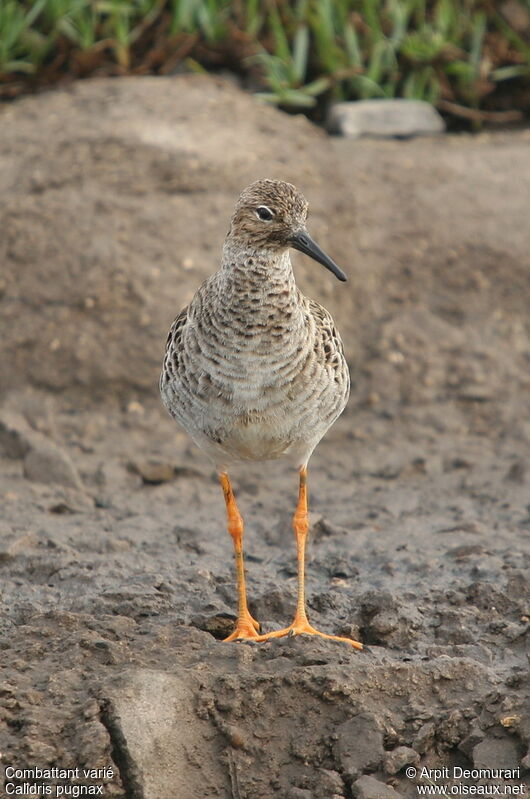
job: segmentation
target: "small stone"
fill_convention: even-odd
[[[320,514],[310,514],[310,532],[311,538],[315,541],[319,541],[328,537],[337,536],[347,536],[351,531],[344,527],[335,524],[326,519]]]
[[[371,619],[370,630],[371,635],[375,634],[380,642],[391,633],[396,630],[399,624],[399,619],[396,613],[391,612],[389,613],[383,613],[377,614]]]
[[[352,787],[353,795],[356,799],[400,799],[401,795],[396,792],[392,787],[383,783],[371,776],[365,775],[354,782]]]
[[[332,105],[328,117],[328,130],[349,138],[356,138],[367,136],[389,138],[439,134],[444,132],[445,126],[442,118],[433,106],[424,101],[401,99],[376,99],[351,102],[343,102]]]
[[[10,458],[17,459],[22,458],[30,451],[30,444],[29,437],[31,433],[31,429],[23,417],[11,411],[3,410],[0,416],[0,454]]]
[[[383,734],[375,718],[370,714],[360,714],[340,725],[336,731],[338,737],[335,746],[335,754],[340,764],[342,772],[351,779],[358,776],[367,769],[376,769],[382,761],[384,755],[383,742]]]
[[[244,733],[237,727],[230,725],[227,732],[229,738],[230,744],[234,749],[246,749],[246,737]]]
[[[221,640],[227,637],[233,631],[235,620],[235,616],[225,613],[219,613],[211,616],[207,616],[203,614],[198,614],[192,617],[191,624],[198,629],[209,633],[216,639]]]
[[[83,491],[83,485],[76,469],[68,454],[43,434],[32,429],[22,416],[9,410],[2,410],[0,417],[0,453],[8,457],[17,459],[24,458],[24,474],[27,479],[47,484],[57,484]]]
[[[29,689],[25,691],[24,699],[30,704],[34,705],[38,705],[42,704],[43,696],[42,692],[33,689]]]
[[[477,727],[473,727],[468,734],[459,744],[458,749],[464,753],[467,757],[471,759],[474,748],[485,739],[485,734]]]
[[[47,509],[50,513],[61,515],[64,514],[73,514],[85,512],[92,510],[95,505],[94,499],[89,495],[83,491],[63,486],[57,489],[53,500]]]
[[[467,558],[482,554],[485,550],[481,544],[463,544],[448,550],[446,555],[457,560],[463,560]]]
[[[129,540],[123,539],[110,539],[107,545],[108,552],[126,552],[131,550],[131,544]]]
[[[297,787],[291,787],[287,795],[288,799],[313,799],[313,794],[310,790]]]
[[[129,765],[129,796],[162,797],[174,797],[178,794],[178,799],[197,799],[196,782],[182,779],[190,770],[190,752],[199,752],[201,761],[201,780],[207,785],[217,785],[218,765],[217,740],[212,735],[211,720],[197,717],[195,689],[186,674],[178,675],[150,669],[129,668],[117,675],[100,691],[105,727],[111,726]],[[211,796],[213,791],[205,790],[202,796]],[[104,726],[99,724],[99,729],[108,736]],[[151,766],[156,758],[157,768]]]
[[[419,729],[413,741],[413,746],[415,750],[421,754],[424,754],[431,746],[434,740],[435,732],[435,725],[431,722],[427,722]]]
[[[521,716],[517,714],[508,715],[501,718],[500,721],[501,725],[506,728],[517,728],[521,720]]]
[[[343,796],[344,790],[344,786],[343,781],[340,775],[337,771],[320,768],[319,771],[319,787],[322,793],[327,796]]]
[[[131,468],[140,475],[144,483],[154,485],[160,484],[171,481],[175,476],[175,470],[173,465],[166,462],[155,460],[148,460],[131,463]]]
[[[38,536],[32,532],[28,532],[22,535],[13,535],[6,538],[2,537],[2,541],[0,545],[0,562],[3,562],[11,560],[21,553],[38,545]]]
[[[85,704],[83,708],[83,715],[85,719],[95,718],[100,716],[101,709],[99,704],[95,698],[90,698]]]
[[[43,741],[37,740],[29,740],[26,745],[29,755],[37,762],[47,765],[55,761],[57,757],[57,750],[52,746]]]
[[[57,484],[83,491],[83,486],[77,471],[68,454],[53,443],[38,434],[33,440],[31,449],[24,459],[24,474],[27,479],[37,482],[48,484]]]
[[[474,384],[462,388],[457,395],[458,399],[471,402],[486,402],[494,399],[495,395],[494,389],[490,385]]]
[[[77,512],[75,508],[64,501],[61,501],[54,503],[48,507],[48,512],[59,515],[73,514]]]
[[[513,482],[519,484],[523,484],[525,481],[526,471],[527,471],[525,462],[519,460],[513,463],[505,475],[504,480],[509,482]]]
[[[519,756],[517,744],[514,740],[503,738],[496,739],[489,738],[476,745],[473,749],[472,755],[474,767],[486,769],[497,768],[516,769],[519,765]]]
[[[387,773],[393,775],[398,773],[405,766],[410,764],[417,765],[420,760],[419,754],[412,748],[404,746],[400,746],[385,754],[385,769]]]

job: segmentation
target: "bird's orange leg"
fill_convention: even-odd
[[[259,641],[277,637],[302,634],[317,635],[324,638],[345,642],[357,649],[364,649],[362,644],[350,638],[324,633],[316,629],[309,623],[306,612],[305,595],[305,547],[309,525],[308,520],[307,497],[307,467],[301,467],[300,472],[299,494],[298,503],[294,516],[293,523],[296,538],[298,566],[298,585],[296,613],[292,624],[288,627],[259,637]]]
[[[224,473],[220,473],[220,480],[224,495],[227,512],[228,530],[233,539],[236,569],[238,600],[238,616],[234,631],[224,641],[231,641],[239,639],[262,640],[258,632],[260,625],[251,615],[247,606],[246,589],[243,554],[243,534],[244,528],[242,518],[238,508],[228,475]]]

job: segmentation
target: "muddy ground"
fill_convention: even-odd
[[[4,768],[107,768],[106,773],[57,783],[127,799],[315,799],[416,797],[418,785],[460,783],[421,768],[511,768],[514,779],[492,778],[495,785],[525,785],[530,725],[527,636],[530,616],[528,584],[530,381],[528,208],[530,204],[530,137],[527,132],[395,142],[350,142],[328,138],[305,121],[261,106],[231,85],[200,77],[92,80],[0,108],[0,273],[2,333],[0,426],[2,517],[0,534],[1,622],[0,749]],[[233,202],[242,186],[264,175],[292,180],[305,192],[313,210],[309,229],[352,278],[343,287],[317,265],[296,257],[300,285],[332,311],[343,334],[354,382],[349,408],[318,448],[310,464],[311,539],[307,573],[310,619],[326,631],[352,635],[368,645],[362,654],[333,642],[302,637],[261,644],[223,644],[235,611],[234,578],[222,496],[211,466],[160,408],[155,385],[167,327],[201,280],[215,268]],[[298,478],[280,463],[233,474],[245,521],[250,608],[267,630],[288,623],[294,610],[295,562],[291,521]]]

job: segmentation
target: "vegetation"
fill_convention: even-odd
[[[68,0],[0,0],[0,95],[6,97],[66,78],[102,74],[169,74],[182,66],[196,71],[228,69],[238,73],[266,101],[291,109],[319,109],[325,100],[399,96],[430,101],[447,111],[476,119],[530,109],[530,0],[293,0]]]

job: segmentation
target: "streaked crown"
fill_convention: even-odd
[[[291,184],[283,181],[264,179],[255,182],[245,189],[239,197],[232,217],[229,237],[250,242],[257,248],[281,249],[290,246],[293,234],[305,227],[308,205],[303,195]]]

